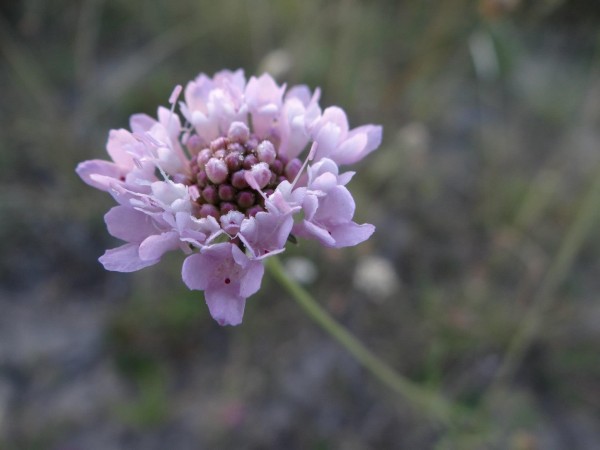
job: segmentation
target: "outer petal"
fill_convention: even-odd
[[[106,270],[122,272],[133,272],[157,263],[159,259],[151,260],[142,260],[139,258],[138,251],[139,246],[136,244],[126,244],[122,246],[114,249],[107,250],[104,255],[99,258],[99,260],[103,265]]]
[[[359,160],[367,144],[368,139],[366,134],[358,134],[347,139],[343,142],[332,152],[331,157],[334,160],[339,164],[349,164]]]
[[[239,273],[240,277],[239,294],[245,298],[251,296],[259,290],[264,272],[264,267],[261,262],[250,260],[237,246],[232,246],[232,255],[234,260],[238,267],[242,269]]]
[[[104,217],[107,228],[110,234],[115,237],[123,240],[129,242],[139,243],[151,235],[156,233],[157,229],[155,224],[151,217],[139,211],[127,206],[116,206],[111,209]]]
[[[157,123],[156,119],[155,119],[148,115],[143,113],[139,113],[131,116],[130,119],[130,126],[131,130],[135,133],[143,133],[149,130]]]
[[[253,258],[260,259],[283,251],[285,244],[293,225],[293,220],[291,214],[282,214],[271,212],[262,212],[257,214],[254,218],[247,219],[242,222],[239,235],[252,254]]]
[[[335,241],[333,247],[338,248],[356,245],[368,239],[372,235],[375,230],[374,226],[370,224],[364,224],[360,225],[353,222],[352,222],[335,227],[330,230],[332,236]]]
[[[81,163],[76,167],[76,172],[82,179],[85,183],[91,186],[104,191],[109,191],[111,182],[120,178],[124,173],[121,168],[114,163],[102,160],[89,160]]]
[[[161,258],[163,254],[170,250],[173,250],[179,248],[179,237],[178,233],[174,231],[149,236],[140,244],[139,251],[139,257],[143,260],[156,260]]]
[[[132,156],[132,154],[138,156],[138,157],[143,156],[143,144],[136,140],[132,133],[124,129],[120,129],[116,130],[110,130],[109,137],[107,144],[107,151],[116,164],[125,168],[130,169],[134,167]]]
[[[239,325],[242,321],[245,305],[245,298],[235,293],[235,285],[230,288],[222,288],[213,290],[209,289],[205,291],[205,299],[212,317],[221,325]]]
[[[250,261],[247,268],[245,273],[241,279],[240,294],[242,297],[246,298],[252,295],[258,291],[261,285],[263,274],[264,276],[264,266],[261,262],[255,261]]]
[[[336,225],[349,222],[353,217],[355,209],[355,203],[349,191],[343,186],[339,186],[339,185],[329,191],[319,204],[319,206],[314,216],[314,221],[320,223],[331,225]]]
[[[334,247],[335,243],[335,239],[331,235],[326,229],[309,221],[305,220],[300,223],[295,225],[293,229],[293,232],[295,235],[309,239],[316,239],[324,245],[328,247]]]
[[[360,160],[380,146],[382,138],[382,127],[377,125],[365,125],[351,130],[348,134],[348,138],[345,143],[341,145],[339,150],[336,154],[335,160],[341,164],[352,164]],[[366,142],[363,147],[357,145],[353,146],[347,143],[357,136],[366,136]],[[345,144],[346,148],[342,149],[342,148]]]
[[[187,257],[184,261],[182,269],[182,279],[188,288],[194,290],[202,290],[206,289],[210,282],[212,275],[212,262],[210,256],[201,253],[197,253]]]

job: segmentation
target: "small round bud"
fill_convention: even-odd
[[[240,170],[234,173],[233,172],[231,179],[231,183],[235,188],[239,189],[243,189],[248,187],[248,184],[245,178],[245,172],[244,170]]]
[[[285,175],[289,181],[293,181],[300,171],[302,167],[302,163],[299,159],[295,158],[290,161],[289,161],[285,167],[285,172],[284,170]]]
[[[212,156],[212,151],[207,148],[200,150],[196,158],[197,163],[200,168],[204,167],[205,165],[209,160]]]
[[[233,142],[228,145],[227,149],[229,152],[233,152],[244,153],[245,149],[244,146],[239,143],[235,142]]]
[[[218,188],[218,195],[221,200],[226,201],[230,201],[234,199],[235,197],[236,191],[234,187],[230,185],[226,184],[221,184]]]
[[[245,145],[249,150],[253,150],[257,147],[258,143],[258,141],[256,137],[253,136],[249,138]]]
[[[211,158],[206,164],[205,170],[209,180],[216,184],[220,184],[226,180],[229,174],[227,166],[223,160],[215,158]]]
[[[199,152],[202,148],[202,141],[199,136],[194,134],[194,135],[190,136],[187,142],[187,146],[190,152],[190,153],[195,154]]]
[[[282,174],[284,170],[284,166],[281,160],[277,159],[271,163],[270,166],[271,169],[275,174],[280,175]]]
[[[206,172],[202,169],[197,173],[196,180],[196,184],[201,188],[205,186],[206,186],[208,178],[207,179]]]
[[[270,170],[268,165],[264,162],[260,162],[252,166],[250,170],[246,172],[247,176],[251,176],[256,182],[256,183],[260,189],[264,188],[270,182],[272,173]],[[253,180],[247,180],[251,186],[256,187],[250,182]]]
[[[225,149],[219,149],[214,152],[213,156],[220,159],[224,158],[227,153]]]
[[[264,140],[257,146],[256,151],[259,161],[269,164],[273,163],[275,160],[277,155],[274,147],[272,143],[268,140]]]
[[[227,144],[227,140],[223,137],[219,137],[211,142],[210,144],[210,148],[213,152],[222,149],[226,148]]]
[[[244,159],[241,153],[242,152],[232,151],[224,159],[224,160],[228,168],[231,172],[235,172],[241,168]]]
[[[210,185],[205,187],[202,191],[202,198],[208,203],[212,204],[216,203],[218,199],[218,196],[217,189],[213,186]]]
[[[236,199],[238,205],[242,208],[248,208],[254,205],[255,201],[255,194],[249,191],[242,191],[237,194]]]
[[[248,154],[244,159],[243,164],[244,169],[250,170],[252,167],[253,166],[259,162],[257,158],[257,157],[252,154]]]
[[[237,122],[232,122],[229,128],[227,137],[232,141],[239,142],[245,142],[249,139],[250,133],[248,127],[243,122],[235,121]]]
[[[220,215],[224,215],[232,211],[236,211],[237,207],[234,203],[230,202],[222,202],[220,205]]]
[[[199,208],[199,213],[200,217],[204,218],[210,216],[212,216],[218,219],[220,216],[219,211],[214,205],[210,204],[204,204]]]

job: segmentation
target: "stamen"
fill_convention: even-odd
[[[167,122],[167,134],[169,134],[170,126],[172,118],[174,115],[175,105],[178,98],[182,91],[182,87],[181,85],[177,85],[172,92],[170,96],[168,101],[171,105],[169,118]]]
[[[169,98],[169,103],[173,105],[175,104],[178,98],[182,91],[182,87],[181,85],[177,85],[174,89],[170,97]]]
[[[314,142],[312,145],[308,155],[302,166],[298,172],[298,173],[291,184],[291,188],[293,189],[295,185],[298,181],[302,173],[306,167],[309,161],[311,161],[315,156],[316,151],[318,146],[317,142]]]

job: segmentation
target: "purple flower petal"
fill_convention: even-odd
[[[194,290],[205,290],[211,281],[211,270],[212,258],[208,255],[200,253],[197,253],[187,257],[184,261],[182,269],[182,279],[188,288]]]
[[[113,236],[128,242],[140,243],[149,236],[156,233],[157,229],[155,224],[151,217],[139,211],[127,206],[116,206],[111,209],[104,217],[109,233]]]
[[[178,248],[180,244],[178,232],[172,231],[163,233],[152,235],[148,237],[140,244],[139,251],[139,257],[143,260],[159,260],[165,252]]]
[[[133,272],[155,264],[159,261],[158,259],[152,260],[141,260],[138,254],[139,244],[126,244],[117,248],[107,250],[99,259],[106,270],[122,272]]]
[[[341,164],[354,164],[379,147],[382,140],[382,127],[377,125],[364,125],[351,130],[348,134],[348,138],[346,142],[351,140],[356,136],[362,135],[366,137],[366,142],[363,148],[359,146],[351,149],[349,144],[347,149],[341,150],[337,154],[337,161]]]
[[[230,325],[234,326],[239,325],[242,321],[245,305],[246,298],[236,293],[236,286],[232,286],[217,290],[207,290],[205,293],[205,299],[211,315],[221,326]]]
[[[330,232],[335,242],[334,248],[339,248],[357,245],[368,239],[372,235],[375,230],[374,226],[370,224],[356,224],[354,221],[331,228]]]
[[[81,163],[76,167],[76,172],[82,179],[85,183],[91,186],[104,191],[109,191],[111,187],[111,183],[115,180],[120,179],[124,174],[123,170],[118,166],[112,162],[100,160],[89,160]]]

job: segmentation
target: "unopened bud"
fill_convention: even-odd
[[[254,193],[247,191],[242,191],[237,194],[237,204],[242,208],[248,208],[254,205],[255,201],[255,197]]]
[[[274,147],[272,143],[268,140],[264,140],[258,145],[256,150],[259,161],[269,164],[273,163],[275,160],[277,155]]]
[[[216,203],[218,199],[217,190],[214,186],[209,185],[205,187],[202,191],[202,198],[207,202],[212,204]]]
[[[243,122],[235,121],[237,122],[232,122],[229,128],[228,133],[228,138],[233,141],[238,142],[245,142],[248,140],[250,133],[248,128]]]
[[[221,200],[226,201],[230,201],[234,199],[236,192],[236,191],[233,187],[233,186],[226,184],[221,184],[218,188],[218,195]]]
[[[204,218],[210,216],[212,216],[218,219],[220,216],[218,209],[213,205],[211,204],[203,204],[200,208],[199,213],[200,217]]]
[[[302,167],[302,163],[299,159],[295,158],[288,162],[288,163],[285,168],[285,175],[289,181],[290,181],[294,180],[300,171]]]
[[[240,170],[234,173],[233,172],[231,179],[231,183],[235,188],[239,189],[243,189],[248,187],[248,184],[245,178],[245,170]]]
[[[209,180],[216,184],[220,184],[226,180],[229,174],[227,166],[225,162],[221,159],[211,158],[206,164],[205,168],[207,176]]]
[[[267,164],[263,162],[254,165],[250,170],[245,173],[246,180],[250,186],[251,186],[255,189],[259,188],[260,189],[264,188],[268,184],[270,183],[272,174]],[[254,182],[251,181],[254,180]]]

